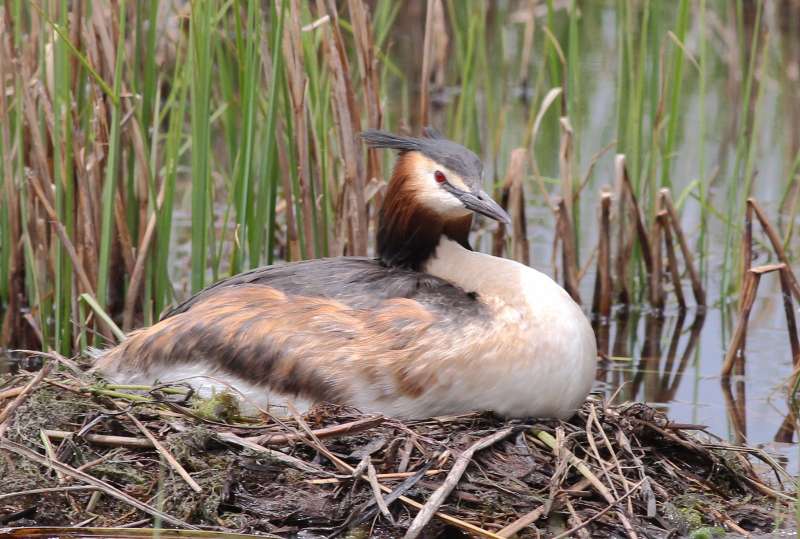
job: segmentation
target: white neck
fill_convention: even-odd
[[[524,299],[519,296],[520,292],[532,285],[531,280],[537,281],[537,285],[553,286],[560,287],[543,274],[517,262],[466,249],[457,243],[442,237],[433,257],[425,264],[424,271],[430,274],[444,279],[460,287],[468,292],[475,292],[481,295],[499,297],[510,303],[516,303]],[[542,279],[549,282],[542,283]]]

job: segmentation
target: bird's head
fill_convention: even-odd
[[[388,265],[420,269],[435,250],[442,235],[469,248],[468,237],[473,213],[510,225],[510,216],[483,190],[483,163],[474,153],[461,145],[446,139],[433,129],[425,128],[423,137],[408,137],[375,130],[367,130],[360,135],[370,148],[384,148],[396,150],[399,154],[387,191],[381,213],[377,241],[378,255]]]
[[[400,155],[393,174],[390,191],[402,190],[409,201],[417,204],[446,221],[477,213],[506,224],[510,224],[510,218],[506,211],[483,190],[483,165],[478,156],[463,146],[444,138],[435,130],[426,127],[424,138],[402,136],[376,130],[366,130],[361,136],[369,147],[399,150]]]

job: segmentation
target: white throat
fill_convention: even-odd
[[[530,290],[536,289],[538,295],[544,289],[553,291],[560,300],[566,299],[572,301],[563,289],[547,276],[529,267],[515,261],[501,258],[478,252],[468,250],[450,239],[443,237],[433,256],[424,267],[425,272],[453,283],[468,292],[474,292],[480,295],[497,297],[508,303],[514,304],[528,299],[519,296]]]

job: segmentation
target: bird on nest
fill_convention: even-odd
[[[549,277],[523,264],[471,250],[468,238],[474,213],[508,224],[509,216],[483,189],[483,163],[473,152],[427,128],[420,139],[370,129],[360,135],[369,147],[393,149],[399,153],[379,217],[376,257],[336,257],[261,267],[215,283],[166,313],[156,325],[133,332],[118,346],[99,353],[97,368],[111,379],[127,383],[168,382],[187,379],[202,391],[231,385],[251,403],[261,407],[292,400],[300,406],[321,402],[349,405],[365,412],[405,418],[421,418],[487,409],[508,417],[568,417],[581,405],[592,387],[596,366],[596,339],[586,316],[565,290]]]

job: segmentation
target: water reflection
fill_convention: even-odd
[[[742,354],[737,361],[734,367],[735,377],[735,381],[732,388],[731,379],[726,377],[721,378],[720,382],[723,396],[725,400],[726,410],[732,429],[733,441],[741,444],[746,443],[747,437],[746,394],[746,387],[744,375],[745,356]],[[791,440],[791,433],[789,433],[789,440]]]
[[[791,469],[798,468],[798,459],[793,450],[798,426],[796,411],[792,408],[786,385],[790,371],[783,372],[790,358],[784,353],[783,327],[751,327],[751,353],[737,358],[732,376],[726,380],[718,375],[724,352],[724,343],[728,337],[720,308],[707,311],[678,311],[665,316],[647,312],[618,312],[606,323],[596,320],[594,324],[601,360],[597,374],[598,386],[612,402],[643,401],[665,412],[676,423],[707,426],[709,432],[734,442],[764,448]],[[778,334],[783,338],[775,342]]]
[[[664,317],[653,313],[644,314],[644,338],[640,354],[635,353],[631,337],[631,327],[639,321],[627,312],[620,312],[614,320],[614,336],[613,345],[610,338],[612,324],[594,323],[598,342],[598,353],[607,359],[602,362],[598,374],[598,379],[615,394],[615,401],[641,400],[651,403],[668,403],[674,400],[684,374],[694,355],[705,320],[705,313],[698,309],[691,324],[683,331],[687,316],[686,310],[679,312],[668,332],[669,341],[664,352],[663,341],[666,325]],[[631,367],[625,368],[614,365],[626,363]],[[689,337],[681,339],[687,332]]]

